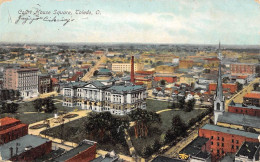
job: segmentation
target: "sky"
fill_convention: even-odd
[[[66,42],[95,43],[162,43],[185,44],[217,44],[220,40],[222,44],[243,45],[260,45],[260,5],[259,0],[0,0],[0,42],[13,42],[50,43]],[[29,21],[23,24],[22,18],[36,18],[38,14],[33,14],[38,10],[51,12],[48,14],[42,13],[38,15],[41,19],[33,21],[30,25]],[[56,22],[42,21],[46,16],[49,21],[53,19],[60,20],[69,19],[74,20],[64,25],[63,21]],[[91,11],[92,15],[86,14],[76,14],[77,10]],[[57,11],[68,13],[56,15]],[[21,12],[27,10],[33,11],[30,13]]]

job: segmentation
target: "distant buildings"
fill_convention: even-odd
[[[253,105],[259,107],[260,107],[260,92],[250,92],[252,93],[247,93],[243,98],[243,103],[247,105]]]
[[[112,63],[112,68],[111,70],[115,72],[125,72],[125,71],[127,72],[131,72],[131,63]],[[143,66],[145,66],[141,63],[135,63],[134,66],[134,71],[139,71],[143,70]]]
[[[146,109],[146,88],[142,86],[129,84],[130,85],[105,85],[98,81],[94,81],[92,82],[85,83],[79,82],[71,83],[63,88],[63,106],[71,107],[76,106],[83,108],[81,109],[86,109],[98,112],[107,111],[111,112],[111,114],[124,115],[133,109],[138,108]]]
[[[231,74],[234,75],[249,75],[257,73],[260,73],[259,71],[257,72],[256,70],[257,66],[260,66],[259,64],[251,63],[234,63],[230,65],[231,67],[230,66]]]
[[[4,71],[4,86],[2,86],[6,89],[18,90],[21,92],[21,96],[26,99],[27,98],[33,97],[37,97],[38,95],[38,69],[36,68],[30,68],[12,67],[7,67]]]

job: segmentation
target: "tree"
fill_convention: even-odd
[[[150,147],[152,146],[148,146],[144,147],[143,153],[143,157],[146,158],[148,158],[153,152],[152,148]]]
[[[237,87],[237,91],[241,91],[243,88],[243,84],[242,84],[238,82],[236,82]]]
[[[172,120],[172,126],[171,128],[173,132],[174,130],[175,135],[178,136],[185,136],[186,134],[187,127],[186,125],[182,120],[179,115],[177,115],[173,117]]]
[[[131,114],[130,112],[129,116],[131,119],[131,121],[134,121],[135,125],[134,124],[135,133],[135,137],[137,138],[142,137],[146,137],[148,134],[148,127],[153,123],[160,123],[161,121],[160,115],[154,112],[149,112],[149,111],[138,108],[135,110],[131,111]]]
[[[16,113],[17,109],[18,111],[19,105],[19,104],[13,102],[11,103],[2,102],[2,108],[0,109],[0,113]]]
[[[185,105],[185,97],[181,97],[180,99],[179,97],[178,104],[178,105],[180,109],[184,109]]]
[[[113,116],[112,116],[110,112],[104,112],[100,113],[90,113],[88,117],[85,125],[86,132],[89,134],[90,138],[97,138],[97,140],[102,141],[100,142],[108,140],[115,142],[125,143],[124,134],[124,129],[125,129],[129,127],[129,123],[127,119],[121,118],[117,118]]]
[[[41,99],[41,98],[34,100],[33,104],[35,109],[39,112],[44,111],[46,113],[50,113],[54,112],[57,108],[55,106],[53,101],[51,97],[47,97],[49,98]]]
[[[99,71],[97,70],[95,70],[93,74],[93,76],[97,76],[97,75]]]
[[[190,99],[192,100],[188,100],[187,105],[186,103],[184,111],[189,112],[193,110],[195,105],[195,101],[196,103],[195,99]]]
[[[160,82],[161,86],[165,86],[166,82],[165,80],[160,80]]]

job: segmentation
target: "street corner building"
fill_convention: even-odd
[[[35,159],[51,152],[52,150],[52,142],[51,140],[32,135],[28,135],[28,125],[22,123],[18,120],[13,118],[6,117],[1,119],[0,120],[0,161],[31,161]]]
[[[91,110],[97,112],[102,112],[107,111],[112,114],[121,115],[125,115],[132,110],[136,108],[146,109],[146,99],[147,95],[146,88],[140,85],[135,85],[131,84],[125,85],[106,85],[98,81],[91,81],[86,83],[84,82],[72,82],[63,88],[63,106],[74,107],[79,107],[83,109]]]
[[[37,97],[39,93],[38,92],[38,73],[39,69],[35,68],[25,68],[13,66],[9,67],[5,67],[7,68],[4,70],[4,81],[3,88],[8,89],[15,90],[19,90],[21,94],[21,98],[22,97],[25,99],[35,97]]]

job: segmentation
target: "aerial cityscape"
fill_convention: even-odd
[[[40,161],[93,162],[260,162],[260,46],[259,27],[260,3],[256,0],[246,2],[241,0],[199,1],[168,1],[158,0],[150,1],[142,0],[138,1],[72,0],[2,0],[0,4],[0,161]]]

